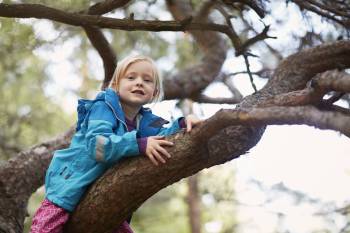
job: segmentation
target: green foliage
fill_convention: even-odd
[[[133,217],[132,226],[136,233],[161,233],[165,232],[170,233],[186,233],[191,232],[189,223],[188,206],[186,201],[188,192],[188,188],[187,179],[183,180],[164,189],[152,197],[137,210]],[[205,224],[213,222],[217,222],[220,226],[220,232],[228,233],[236,230],[234,195],[234,170],[227,164],[208,169],[198,174],[199,184],[200,214],[202,229],[202,233],[211,232],[206,229]]]
[[[45,192],[44,190],[44,186],[43,186],[37,190],[29,199],[27,208],[29,216],[25,218],[24,227],[23,233],[27,233],[29,232],[32,221],[32,217],[33,217],[35,212],[39,207],[41,203],[44,199]]]
[[[151,32],[133,32],[117,31],[113,31],[113,37],[112,44],[114,51],[118,51],[118,59],[122,58],[128,55],[132,52],[137,52],[151,57],[155,60],[163,56],[166,56],[168,52],[168,43],[161,37],[157,33]]]
[[[235,227],[237,223],[235,219],[235,215],[236,209],[235,210],[234,174],[234,170],[230,164],[226,164],[207,169],[201,172],[199,177],[199,189],[201,193],[203,202],[202,207],[202,220],[204,223],[209,222],[218,222],[221,226],[221,230],[218,232],[235,232]]]
[[[190,232],[189,230],[190,228],[187,216],[187,211],[186,204],[184,200],[184,197],[186,193],[186,183],[182,181],[168,187],[158,193],[150,198],[134,215],[132,221],[132,227],[136,233],[161,233],[165,232],[170,233],[185,233]]]
[[[189,65],[187,64],[191,64],[196,63],[193,61],[198,61],[200,57],[200,55],[198,47],[192,39],[188,33],[184,34],[183,38],[177,38],[176,43],[176,53],[178,58],[177,59],[175,65],[176,68],[180,70],[185,68]]]
[[[25,148],[48,138],[68,127],[66,116],[59,107],[47,98],[44,94],[45,81],[47,77],[44,71],[45,65],[32,51],[42,42],[37,40],[31,27],[25,24],[8,19],[1,19],[0,42],[0,57],[2,57],[0,64],[0,97],[2,104],[0,106],[0,136],[1,139],[0,152],[1,159],[7,159]]]

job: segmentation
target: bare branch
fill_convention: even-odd
[[[252,45],[259,41],[262,41],[266,39],[276,39],[277,37],[268,36],[267,33],[269,29],[269,26],[265,26],[265,27],[262,32],[251,38],[245,41],[240,48],[240,50],[236,51],[237,56],[238,55],[241,55],[245,51]]]
[[[227,13],[225,9],[218,4],[216,4],[216,8],[224,17],[231,30],[231,36],[229,36],[236,50],[236,55],[238,56],[244,54],[245,51],[252,45],[259,41],[262,41],[269,38],[274,39],[276,39],[276,37],[272,37],[267,35],[268,29],[269,31],[269,26],[265,26],[265,27],[261,33],[257,33],[257,35],[249,39],[242,43],[242,42],[235,30],[231,21],[232,16]]]
[[[265,100],[263,104],[259,106],[267,107],[270,106],[300,106],[313,104],[316,105],[320,103],[325,92],[317,91],[316,89],[309,87],[306,88],[302,90],[300,90],[294,91],[273,96],[272,98]]]
[[[184,21],[157,21],[122,19],[116,19],[107,17],[92,15],[88,15],[73,13],[68,13],[63,11],[37,4],[6,4],[0,3],[0,16],[5,17],[32,18],[43,18],[52,20],[70,25],[79,26],[94,26],[102,28],[119,29],[127,31],[141,30],[148,31],[153,31],[157,32],[162,31],[177,31],[200,30],[218,31],[229,35],[230,33],[229,29],[226,25],[222,25],[213,23],[193,23],[185,24]]]
[[[324,90],[324,92],[334,91],[341,92],[350,93],[350,74],[344,72],[340,72],[335,70],[333,71],[327,71],[317,76],[316,78],[312,79],[311,84],[314,88],[318,88],[322,90]]]
[[[207,1],[203,3],[198,11],[194,17],[195,21],[199,21],[204,19],[206,21],[210,13],[210,11],[215,4],[215,1],[209,0],[207,0]]]
[[[317,106],[317,107],[322,110],[333,111],[333,112],[337,112],[341,113],[350,117],[350,109],[341,107],[337,105],[330,105],[327,101],[326,103],[322,102]]]
[[[229,15],[223,7],[222,7],[218,4],[216,4],[216,8],[224,17],[228,26],[229,26],[230,30],[230,37],[232,42],[237,52],[238,50],[238,49],[242,47],[242,43],[237,33],[234,28],[233,24],[231,22],[231,18],[234,16]]]
[[[202,94],[197,97],[193,97],[192,100],[199,103],[204,103],[221,104],[236,104],[240,102],[243,99],[234,97],[228,98],[210,97]]]
[[[230,0],[223,0],[224,3],[230,6],[231,5],[232,7],[234,3],[239,2],[250,7],[251,8],[258,14],[260,18],[263,18],[265,15],[265,10],[264,10],[262,5],[257,3],[257,1],[251,0],[240,0],[236,1]]]
[[[338,41],[336,42],[327,44],[323,44],[310,49],[305,50],[288,57],[287,59],[283,60],[275,71],[273,78],[269,80],[268,84],[263,89],[272,94],[278,94],[303,89],[305,88],[307,82],[313,78],[316,74],[324,72],[328,70],[337,69],[345,69],[350,66],[350,41]]]
[[[228,87],[231,92],[236,99],[242,100],[243,96],[241,93],[236,87],[230,78],[231,74],[223,74],[222,76],[222,80],[224,84]]]
[[[331,91],[346,92],[350,92],[350,75],[346,73],[337,71],[327,71],[323,73],[316,75],[311,81],[309,86],[304,89],[276,95],[269,99],[266,99],[262,105],[259,105],[264,107],[271,106],[287,106],[310,105],[310,104],[329,110],[336,110],[332,104],[344,95],[343,94],[337,95],[335,97],[328,100],[323,100],[324,95]],[[345,112],[344,110],[339,112]]]
[[[114,70],[116,66],[116,56],[113,50],[110,46],[107,40],[100,29],[96,27],[92,26],[85,26],[84,29],[89,39],[99,54],[102,59],[104,66],[104,71],[105,73],[103,83],[101,89],[104,90],[108,85],[112,77]],[[123,6],[130,2],[130,0],[105,0],[104,2],[100,2],[94,5],[89,8],[87,14],[92,15],[101,15]]]
[[[192,98],[192,97],[200,94],[218,75],[221,70],[222,65],[226,58],[226,53],[228,48],[223,38],[217,33],[210,31],[190,31],[188,32],[192,35],[203,55],[203,56],[199,63],[188,67],[180,72],[165,78],[164,82],[165,94],[166,99],[179,98]],[[177,21],[183,21],[191,17],[192,11],[193,11],[190,5],[187,1],[167,1],[167,7]],[[204,21],[208,21],[206,20],[202,19]]]
[[[306,9],[319,15],[338,23],[348,29],[350,28],[350,12],[340,11],[334,9],[326,6],[326,5],[315,2],[317,1],[313,1],[307,0],[309,1],[295,0],[291,0],[295,3],[302,9]],[[339,17],[343,17],[343,19],[339,19]]]
[[[99,54],[102,59],[104,67],[104,71],[105,73],[104,78],[101,89],[103,90],[107,87],[109,83],[112,78],[113,73],[116,66],[116,59],[117,61],[116,55],[113,50],[110,46],[109,43],[99,28],[95,27],[86,26],[84,29],[89,39]]]
[[[254,81],[252,74],[250,70],[250,66],[247,53],[243,54],[243,55],[245,62],[245,64],[247,69],[248,77],[249,75],[250,82],[255,93],[257,92],[257,89],[255,84]]]
[[[132,0],[106,0],[102,2],[100,2],[95,4],[89,8],[87,14],[92,15],[102,15],[109,12],[113,10],[121,7],[125,5],[131,1]]]
[[[74,13],[69,13],[56,9],[37,4],[6,4],[0,3],[0,16],[5,17],[32,18],[43,18],[75,26],[80,26],[84,27],[89,26],[93,26],[103,28],[118,29],[128,31],[133,31],[138,30],[159,32],[160,31],[173,31],[204,30],[220,32],[227,35],[231,40],[236,50],[236,55],[240,55],[250,46],[260,40],[273,37],[267,36],[268,27],[260,34],[246,41],[243,46],[233,28],[226,25],[211,23],[190,22],[187,18],[181,21],[162,21],[123,19],[116,19],[108,17],[99,16]]]
[[[195,135],[203,135],[204,131],[208,135],[213,135],[221,129],[226,127],[229,125],[249,125],[253,126],[270,125],[282,125],[286,124],[290,125],[299,124],[303,124],[316,127],[322,129],[331,129],[340,132],[349,137],[350,137],[350,117],[337,112],[321,111],[315,107],[311,106],[283,107],[275,107],[257,108],[250,108],[235,110],[220,110],[215,115],[204,122],[203,127],[198,128],[199,133]],[[202,140],[200,136],[197,140]]]

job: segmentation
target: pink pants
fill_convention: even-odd
[[[55,205],[51,202],[49,200],[45,199],[35,214],[33,220],[31,228],[30,233],[63,233],[63,226],[67,221],[69,217],[69,212]],[[133,232],[128,223],[125,220],[118,228],[114,233],[133,233]]]

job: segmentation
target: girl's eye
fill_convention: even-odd
[[[127,77],[128,80],[133,80],[135,78],[132,76]]]

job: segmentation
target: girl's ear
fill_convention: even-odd
[[[158,89],[155,89],[153,95],[154,98],[158,93]]]

